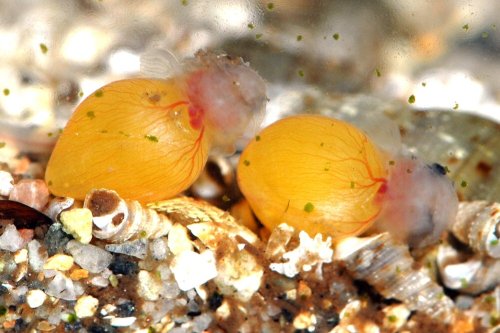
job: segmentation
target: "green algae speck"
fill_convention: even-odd
[[[314,210],[314,206],[311,202],[307,202],[309,203],[306,203],[304,207],[304,211],[308,213],[312,212]]]
[[[145,138],[149,140],[150,141],[154,142],[158,142],[159,141],[158,137],[157,137],[153,135],[145,135]]]

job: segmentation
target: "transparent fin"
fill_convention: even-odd
[[[169,78],[175,76],[181,72],[181,65],[173,53],[165,49],[161,48],[150,48],[143,53],[140,58],[140,70],[142,74],[146,77],[151,78],[157,78],[164,79]]]

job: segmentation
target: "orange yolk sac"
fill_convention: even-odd
[[[330,236],[335,240],[360,234],[374,225],[381,231],[389,231],[398,239],[409,242],[413,246],[424,246],[436,241],[455,216],[458,202],[452,185],[438,165],[429,166],[419,160],[401,157],[390,160],[381,152],[364,132],[345,122],[319,115],[299,115],[280,120],[266,128],[255,137],[243,151],[238,167],[238,182],[241,190],[259,219],[267,228],[272,229],[282,223],[286,223],[313,236],[318,233]]]
[[[240,60],[204,52],[199,52],[194,59],[185,62],[182,73],[167,79],[147,79],[141,78],[127,79],[110,83],[91,94],[77,107],[62,133],[53,151],[46,170],[45,179],[53,195],[83,199],[91,189],[105,188],[117,191],[123,198],[138,200],[145,203],[172,197],[187,189],[196,179],[204,167],[210,151],[230,151],[235,142],[252,122],[260,117],[265,106],[266,96],[265,84],[261,77]]]

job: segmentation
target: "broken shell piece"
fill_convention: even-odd
[[[494,258],[500,258],[500,203],[489,203],[486,201],[474,201],[472,202],[460,202],[456,220],[452,227],[453,234],[461,241],[469,246],[475,251],[479,253],[488,255]]]
[[[75,201],[73,198],[65,197],[57,197],[50,200],[50,201],[45,211],[45,214],[50,217],[53,221],[60,222],[59,217],[60,213],[63,211],[68,209],[72,207]]]
[[[460,253],[451,246],[443,244],[439,247],[437,257],[437,262],[441,277],[445,286],[451,289],[459,290],[462,292],[473,294],[479,294],[494,287],[500,283],[500,260],[495,259],[485,256],[476,255],[466,261],[460,260]]]
[[[120,198],[115,191],[103,189],[97,189],[88,193],[84,202],[84,206],[92,211],[94,224],[100,229],[94,229],[93,233],[95,237],[106,240],[110,242],[123,242],[130,239],[141,238],[154,239],[166,235],[171,228],[172,224],[169,218],[151,209],[143,207],[138,201],[126,201]]]
[[[445,296],[441,287],[437,284],[422,270],[413,269],[414,261],[409,252],[407,247],[394,243],[387,232],[371,237],[363,238],[351,237],[341,240],[335,248],[335,259],[343,263],[354,278],[366,281],[385,297],[399,300],[405,303],[410,310],[421,311],[434,318],[448,322],[453,318],[454,306],[452,300]]]
[[[318,234],[312,239],[306,232],[302,231],[299,234],[300,245],[282,255],[283,262],[275,263],[270,263],[270,269],[291,278],[303,271],[312,271],[313,266],[317,265],[315,272],[318,279],[322,279],[322,263],[329,263],[332,261],[333,251],[331,247],[332,240],[330,236],[324,242],[322,239],[322,235]]]

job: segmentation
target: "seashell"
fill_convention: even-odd
[[[437,257],[437,263],[441,278],[446,287],[470,294],[478,294],[493,288],[500,283],[500,260],[477,254],[472,257],[465,260],[461,260],[461,256],[459,252],[448,244],[443,244],[439,246]]]
[[[402,301],[411,310],[421,311],[432,317],[449,322],[453,317],[454,305],[452,300],[445,295],[442,288],[436,283],[431,278],[425,271],[413,268],[415,263],[409,252],[407,247],[394,243],[388,233],[384,233],[371,237],[362,238],[352,237],[341,240],[335,248],[335,260],[341,261],[353,277],[367,282],[386,298],[392,298]]]
[[[55,197],[49,201],[47,208],[45,210],[45,214],[50,217],[53,221],[57,221],[60,222],[59,220],[59,216],[61,212],[70,208],[74,205],[75,201],[73,198],[65,197]]]
[[[162,214],[159,214],[154,210],[143,207],[139,202],[134,200],[128,201],[121,199],[115,191],[103,189],[97,189],[88,193],[84,202],[84,207],[89,209],[94,217],[93,221],[97,228],[93,230],[93,235],[98,238],[106,240],[110,242],[123,242],[130,239],[143,238],[151,239],[160,237],[166,235],[173,224],[168,217]]]
[[[486,201],[474,201],[472,202],[460,202],[456,219],[451,229],[453,233],[458,239],[472,248],[475,252],[495,258],[500,258],[500,203],[490,203]]]
[[[100,88],[84,100],[76,109],[56,144],[46,170],[45,178],[52,194],[83,199],[88,191],[95,188],[108,188],[118,191],[124,198],[146,202],[173,197],[186,189],[197,179],[207,160],[208,152],[234,150],[234,143],[260,115],[266,101],[265,84],[258,74],[243,63],[241,59],[234,59],[205,52],[198,52],[193,60],[187,60],[182,69],[182,74],[168,79],[127,79],[113,82]]]

